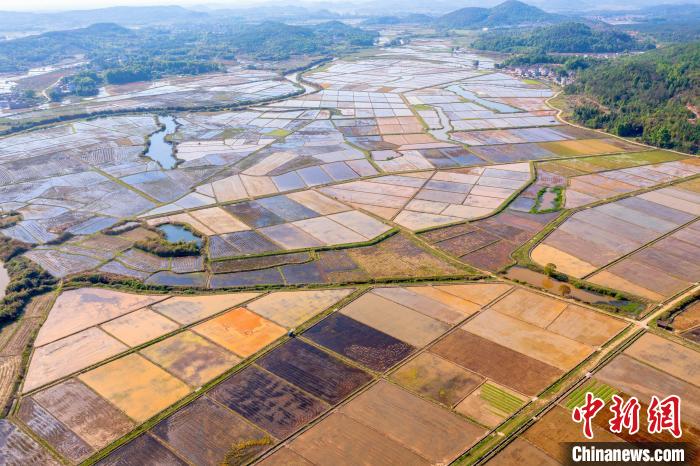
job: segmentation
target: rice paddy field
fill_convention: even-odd
[[[648,332],[595,373],[559,403],[553,406],[536,422],[499,452],[488,464],[508,464],[516,458],[531,458],[532,464],[566,464],[568,458],[566,449],[562,447],[562,442],[585,442],[580,427],[570,421],[572,409],[583,404],[583,396],[587,391],[609,402],[613,394],[625,399],[635,395],[641,403],[640,412],[646,413],[650,397],[654,395],[660,398],[677,393],[683,401],[681,425],[683,432],[683,441],[688,442],[686,449],[686,461],[690,464],[697,462],[698,448],[697,430],[698,416],[697,408],[699,389],[697,382],[697,353],[693,350]],[[647,442],[680,442],[668,432],[652,434],[644,429],[644,415],[640,421],[642,425],[638,433],[630,434],[624,430],[619,434],[612,433],[608,423],[612,416],[610,410],[604,409],[593,420],[594,440],[606,442],[625,442],[633,444]]]
[[[662,301],[688,288],[700,278],[700,250],[697,246],[698,228],[697,220],[700,213],[700,185],[695,181],[685,181],[666,187],[652,190],[576,212],[568,218],[531,251],[532,259],[540,264],[554,263],[559,271],[614,289],[618,289],[655,301]]]
[[[648,403],[650,396],[681,395],[684,439],[695,452],[700,419],[698,336],[700,313],[693,305],[674,318],[675,333],[657,331],[655,318],[696,289],[700,280],[700,165],[698,159],[565,124],[549,104],[553,89],[494,70],[494,59],[456,50],[447,39],[414,39],[409,45],[379,48],[304,72],[304,93],[288,97],[297,85],[270,71],[245,70],[107,89],[82,107],[145,110],[137,114],[70,121],[0,138],[0,210],[19,220],[0,229],[0,235],[24,245],[23,256],[60,281],[58,290],[35,299],[18,322],[0,329],[0,400],[9,400],[0,420],[0,464],[173,465],[278,464],[564,464],[563,442],[583,441],[581,428],[570,415],[590,391],[608,402],[614,394]],[[596,440],[634,443],[669,439],[668,435],[610,433],[608,410],[594,419]],[[174,127],[164,136],[172,166],[147,157],[153,135],[166,121]],[[205,103],[255,101],[241,110],[197,111]],[[619,311],[627,296],[640,301],[638,315]],[[519,282],[512,266],[536,275],[543,283]],[[535,272],[551,264],[571,281]],[[176,100],[192,110],[160,111]]]

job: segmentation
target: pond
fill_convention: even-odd
[[[157,229],[163,232],[167,241],[172,243],[183,242],[193,242],[200,246],[202,245],[202,239],[180,225],[168,224],[164,224],[157,227]]]
[[[177,160],[174,154],[174,146],[165,140],[166,136],[174,133],[177,126],[175,119],[171,116],[160,116],[158,121],[165,126],[165,128],[151,135],[149,148],[144,155],[159,163],[165,169],[171,169],[176,166]]]

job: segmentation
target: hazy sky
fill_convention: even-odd
[[[205,0],[0,0],[0,10],[21,11],[52,11],[76,9],[94,9],[112,6],[140,6],[163,5],[179,5],[183,6],[202,5],[222,5],[233,6],[238,5],[245,6],[258,3],[267,3],[267,0],[215,0],[211,1]],[[290,4],[301,3],[296,1],[292,0]]]

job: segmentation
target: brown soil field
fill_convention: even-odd
[[[683,337],[693,342],[700,344],[700,327],[698,327],[683,333],[682,334]]]
[[[59,453],[69,459],[71,462],[76,463],[86,458],[93,453],[93,449],[89,446],[81,439],[55,418],[31,398],[28,398],[23,400],[17,413],[17,417],[36,434],[55,449]]]
[[[275,292],[254,301],[246,306],[250,310],[287,328],[294,328],[347,296],[355,290],[353,287],[345,289],[310,291]]]
[[[195,388],[203,385],[217,376],[236,365],[241,359],[217,345],[190,331],[185,331],[161,341],[142,350],[141,354]]]
[[[348,365],[318,349],[297,339],[294,338],[257,361],[260,366],[313,395],[331,404],[336,404],[358,388],[371,380],[371,376],[363,371]]]
[[[623,321],[570,303],[559,316],[547,328],[547,330],[587,345],[594,346],[600,346],[622,331],[628,324]]]
[[[26,392],[108,358],[128,349],[128,347],[98,328],[90,328],[76,334],[54,342],[36,349],[33,354],[23,389]]]
[[[85,289],[70,290],[63,293],[58,297],[35,341],[35,346],[40,346],[63,337],[122,315],[147,305],[167,298],[167,296],[155,296],[131,294],[96,288],[83,288]],[[74,309],[80,309],[81,313],[76,313]]]
[[[410,345],[342,314],[335,313],[320,322],[304,333],[304,337],[309,339],[369,368],[381,372],[385,371],[407,357],[413,352],[414,348]]]
[[[389,464],[399,464],[407,466],[417,466],[431,464],[428,460],[421,457],[389,438],[341,413],[334,413],[298,437],[289,445],[291,449],[315,464],[331,464],[341,466],[354,466],[358,464],[372,465]]]
[[[434,463],[447,464],[476,442],[486,431],[482,428],[472,424],[459,417],[388,382],[380,381],[374,386],[347,404],[340,408],[340,412],[398,442]]]
[[[101,325],[102,329],[126,344],[132,347],[142,344],[179,328],[178,324],[159,314],[149,309],[145,308],[133,312],[108,322]]]
[[[620,290],[646,298],[653,301],[662,301],[665,296],[642,287],[632,282],[612,273],[607,270],[603,270],[589,277],[588,276],[588,281],[608,288]]]
[[[97,451],[129,431],[135,426],[124,414],[87,387],[74,378],[37,393],[32,397],[38,402],[52,415],[83,439]]]
[[[509,285],[501,283],[476,283],[474,284],[452,285],[441,286],[440,290],[478,304],[484,306],[503,294],[513,287]]]
[[[646,265],[636,260],[634,255],[633,255],[611,266],[608,271],[651,291],[655,292],[665,297],[671,296],[690,286],[691,282],[688,280],[681,280],[672,276],[659,268]]]
[[[520,288],[502,298],[490,307],[502,313],[526,322],[545,328],[561,314],[567,303],[547,296]]]
[[[674,330],[682,332],[698,326],[700,323],[700,301],[698,301],[686,307],[682,312],[674,318],[673,323]]]
[[[190,392],[189,388],[182,382],[137,354],[131,354],[80,375],[79,379],[136,421],[143,422],[185,396]]]
[[[185,325],[198,321],[222,311],[236,306],[243,302],[259,296],[259,293],[236,293],[233,294],[191,297],[175,297],[151,306],[154,310],[179,323]]]
[[[451,326],[372,293],[366,293],[343,308],[340,312],[358,321],[405,342],[415,347],[422,347],[447,331]]]
[[[567,442],[583,442],[587,440],[583,435],[581,425],[572,421],[570,412],[560,406],[556,406],[551,410],[525,432],[522,436],[534,445],[538,447],[560,463],[565,464],[569,454],[562,443]],[[593,424],[594,440],[598,442],[620,442],[624,440]]]
[[[545,243],[541,243],[532,251],[531,256],[534,261],[544,266],[549,263],[553,263],[557,266],[557,270],[572,276],[580,278],[596,270],[596,266],[555,248]]]
[[[298,466],[314,466],[314,464],[310,462],[297,453],[290,448],[285,446],[277,450],[271,455],[256,464],[260,466],[287,466],[291,465]]]
[[[696,351],[653,334],[648,333],[639,338],[635,343],[625,350],[625,354],[648,364],[656,368],[687,382],[700,387],[700,356]]]
[[[387,299],[425,315],[447,323],[454,324],[459,322],[480,309],[479,305],[442,291],[435,287],[388,287],[384,288],[375,288],[371,293]]]
[[[538,327],[507,316],[493,310],[488,310],[481,313],[467,323],[462,328],[477,335],[508,347],[523,354],[560,369],[566,371],[574,367],[588,356],[592,351],[591,347],[542,329]]]
[[[606,384],[638,398],[643,401],[649,400],[653,394],[661,398],[674,394],[681,397],[683,405],[683,419],[689,423],[700,427],[700,389],[696,387],[649,366],[623,354],[617,357],[602,369],[596,373],[595,377]]]
[[[325,403],[307,394],[303,391],[280,378],[265,371],[255,366],[250,366],[215,387],[207,396],[223,404],[278,438],[284,438],[309,422],[330,407]]]
[[[562,464],[549,456],[541,450],[522,438],[518,437],[501,451],[487,463],[490,466],[511,466],[515,465],[524,466],[554,466]]]
[[[0,358],[0,412],[3,412],[12,397],[16,378],[19,374],[20,368],[22,364],[22,360],[21,356],[4,356]]]
[[[698,464],[698,455],[700,452],[700,429],[696,426],[690,425],[686,423],[681,418],[682,438],[676,439],[668,432],[650,434],[643,426],[636,434],[631,435],[625,429],[617,436],[630,443],[651,442],[685,442],[688,447],[686,454],[691,457],[685,459],[690,464]],[[603,409],[592,421],[602,429],[609,430],[609,420],[613,418],[613,413],[608,409]],[[644,426],[648,405],[647,400],[640,400],[640,423]],[[618,393],[623,399],[627,400],[630,396],[624,393]]]
[[[561,370],[506,347],[459,329],[434,345],[431,351],[465,368],[527,395],[536,395],[564,374]]]
[[[486,399],[484,393],[484,386],[482,385],[473,392],[454,408],[456,411],[465,415],[477,421],[481,424],[491,427],[495,427],[514,412],[513,410],[495,406]],[[494,386],[508,394],[516,398],[520,399],[522,407],[528,400],[524,396],[497,384],[489,383],[488,386]],[[517,410],[514,403],[513,407]]]
[[[148,434],[143,434],[132,441],[122,446],[116,450],[107,457],[95,464],[101,466],[140,466],[144,465],[165,466],[187,466],[188,464]]]
[[[271,322],[244,308],[237,308],[193,327],[194,331],[242,357],[248,357],[273,342],[286,333],[285,329]]]
[[[217,466],[224,464],[245,464],[260,453],[270,448],[273,442],[264,432],[252,426],[238,415],[203,396],[159,423],[152,429],[152,433],[164,441],[183,457],[195,464]]]
[[[354,261],[372,277],[376,278],[411,277],[466,275],[464,271],[429,254],[403,235],[397,234],[375,245],[347,250],[349,257]]]
[[[500,240],[485,247],[465,255],[461,257],[462,260],[473,267],[494,272],[514,262],[510,255],[518,248],[519,244],[504,240]]]
[[[424,352],[398,369],[391,377],[393,381],[421,395],[432,399],[450,407],[454,405],[464,398],[482,382],[483,378],[429,352]]]

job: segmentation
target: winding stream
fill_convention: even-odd
[[[174,154],[174,146],[165,140],[166,136],[174,133],[176,129],[177,125],[174,117],[170,116],[158,116],[159,122],[165,126],[165,128],[151,135],[149,149],[143,155],[159,163],[165,169],[173,169],[177,164],[177,159]]]

